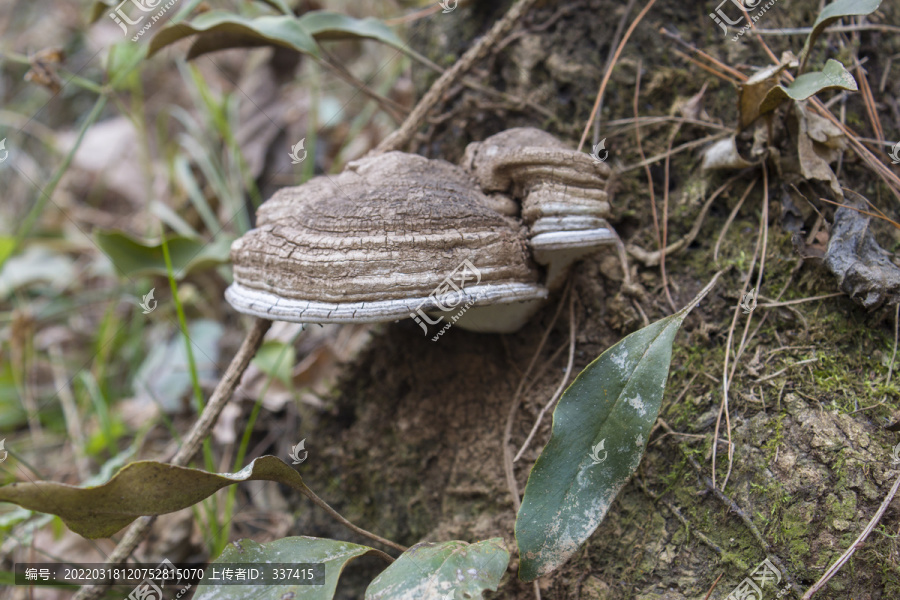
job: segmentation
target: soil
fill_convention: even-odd
[[[712,441],[721,400],[726,341],[744,281],[759,274],[759,260],[751,267],[763,203],[760,181],[725,233],[717,261],[712,260],[716,240],[748,184],[762,174],[749,168],[714,204],[697,238],[686,251],[666,258],[666,275],[675,306],[684,306],[719,268],[730,268],[712,294],[689,316],[676,340],[670,378],[660,416],[676,433],[655,428],[642,463],[584,549],[558,572],[539,581],[544,599],[679,600],[725,597],[768,555],[784,566],[779,587],[792,586],[784,597],[800,597],[851,544],[876,510],[900,471],[891,461],[891,449],[900,439],[884,427],[900,418],[897,386],[887,378],[894,346],[893,306],[869,314],[844,296],[755,311],[749,332],[758,328],[738,362],[729,395],[733,463],[729,471],[727,443],[720,441],[716,466],[718,494],[709,489]],[[501,336],[470,333],[454,328],[434,343],[411,321],[377,327],[366,350],[345,369],[330,411],[309,417],[324,461],[310,461],[303,477],[350,521],[403,544],[458,539],[472,542],[501,535],[514,556],[495,599],[535,598],[531,586],[516,579],[513,503],[503,475],[502,435],[513,394],[560,300],[559,295],[519,333]],[[550,110],[554,119],[459,86],[416,144],[420,154],[457,161],[466,144],[513,126],[541,126],[575,146],[592,107],[615,31],[624,14],[624,3],[594,0],[543,4],[471,76],[482,83]],[[662,116],[706,87],[702,105],[711,120],[731,127],[738,119],[735,87],[685,61],[659,29],[664,27],[728,65],[748,73],[770,61],[753,39],[731,42],[708,16],[714,4],[660,3],[649,12],[622,53],[603,101],[602,122],[632,118],[635,75],[641,66],[640,116]],[[658,268],[631,264],[645,296],[624,295],[617,261],[603,254],[584,259],[572,273],[577,329],[574,373],[644,322],[636,303],[652,322],[671,313]],[[900,598],[900,501],[894,500],[875,531],[816,599],[873,600]],[[801,299],[840,291],[820,258],[800,258],[785,226],[781,181],[771,172],[769,224],[761,298]],[[617,176],[613,185],[616,228],[624,242],[656,249],[647,177],[643,168],[622,169],[641,162],[632,129],[600,126]],[[864,58],[888,140],[900,136],[896,100],[900,79],[884,73],[900,43],[886,33],[866,31],[859,34],[827,35],[812,60]],[[686,235],[706,198],[732,175],[702,173],[696,150],[674,154],[669,176],[668,242]],[[418,39],[418,50],[439,63],[450,64],[503,13],[509,3],[473,3],[449,18],[435,19]],[[550,364],[525,395],[512,432],[517,450],[563,375],[567,353],[551,356],[569,341],[568,316],[564,307],[537,365]],[[883,185],[848,151],[838,177],[897,220],[896,205]],[[777,3],[757,25],[772,30],[810,26],[819,10],[818,0]],[[300,501],[293,534],[347,538],[345,532],[314,508]],[[338,598],[357,598],[384,563],[366,557],[346,571]],[[547,419],[515,471],[520,491],[550,431]],[[664,153],[672,124],[642,130],[646,156]],[[869,136],[868,120],[859,93],[845,103],[847,123]],[[774,53],[802,47],[803,35],[765,36]],[[678,133],[674,146],[717,132],[686,124]],[[650,167],[661,219],[664,171],[660,160]],[[893,250],[900,238],[890,227],[873,224],[882,247]],[[885,3],[870,22],[896,23],[899,7]],[[415,70],[420,94],[434,80],[431,72]],[[803,228],[809,232],[818,214],[803,207]],[[731,360],[748,317],[739,316]],[[834,210],[822,202],[817,208],[830,223]]]

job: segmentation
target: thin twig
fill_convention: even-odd
[[[714,247],[713,258],[714,263],[718,263],[718,252],[722,241],[729,228],[743,204],[757,183],[758,179],[754,179],[748,186],[741,198],[729,215],[721,230]]]
[[[719,69],[731,75],[741,82],[747,81],[748,76],[722,62],[708,54],[684,41],[680,36],[669,31],[662,27],[659,33],[673,40],[698,56],[702,57],[710,63],[714,65]]]
[[[900,334],[900,302],[895,307],[895,315],[894,342],[891,360],[889,366],[889,370],[885,386],[889,386],[891,381],[893,369],[897,352],[898,344],[898,334]],[[860,408],[849,414],[853,414],[882,405],[884,405],[887,399],[887,394],[885,394],[881,402],[868,407]]]
[[[619,173],[626,173],[634,169],[643,167],[657,162],[664,159],[668,155],[673,156],[687,150],[700,146],[706,145],[712,142],[730,135],[726,130],[720,133],[707,136],[696,140],[692,140],[674,148],[671,152],[656,155],[649,158],[645,159],[638,163],[631,165],[627,165],[619,169]]]
[[[647,178],[650,204],[658,251],[662,251],[662,241],[655,201],[654,185],[651,172],[644,153],[640,131],[640,124],[635,120],[635,132],[637,148],[642,162],[645,166],[645,174]],[[642,61],[639,59],[637,70],[635,86],[635,91],[633,97],[633,109],[636,120],[639,112],[639,99],[642,65]]]
[[[716,190],[712,194],[703,205],[699,214],[694,218],[694,222],[692,227],[688,234],[679,240],[666,247],[666,255],[671,255],[679,251],[688,247],[696,238],[703,224],[711,206],[718,196],[731,186],[741,175],[735,175]],[[660,251],[648,252],[633,244],[629,244],[627,248],[629,254],[640,261],[646,266],[654,266],[658,264],[660,259]]]
[[[317,62],[346,82],[354,87],[363,94],[376,102],[384,112],[390,116],[397,123],[402,122],[406,112],[404,107],[389,98],[383,96],[371,88],[364,82],[359,79],[346,69],[337,58],[334,57],[323,48],[319,48],[323,55]]]
[[[606,122],[607,127],[613,127],[639,124],[648,126],[683,120],[684,124],[716,129],[730,134],[733,133],[733,127],[729,127],[718,123],[693,119],[683,119],[682,117],[658,115],[652,116],[633,117],[611,120]]]
[[[540,425],[546,412],[552,408],[565,389],[572,371],[574,362],[576,331],[576,322],[574,306],[575,294],[570,294],[569,303],[570,329],[569,355],[566,370],[560,384],[548,403],[542,408],[538,415],[534,425],[525,441],[513,460],[513,462],[517,462],[530,444]]]
[[[336,520],[353,531],[363,536],[400,551],[405,552],[408,548],[369,532],[355,525],[346,519],[330,506],[310,489],[304,485],[298,489],[315,504],[321,508]]]
[[[677,121],[673,126],[667,143],[667,147],[664,168],[663,210],[662,227],[662,238],[660,248],[660,269],[663,288],[669,305],[673,312],[677,311],[668,286],[666,268],[666,248],[668,233],[668,213],[670,181],[670,168],[672,149],[675,138],[683,125],[683,121]],[[702,96],[708,86],[704,83],[698,96]]]
[[[637,0],[628,0],[627,4],[622,12],[622,16],[610,41],[609,49],[606,61],[604,65],[604,73],[609,72],[614,68],[617,60],[616,50],[621,42],[623,33],[627,24],[629,16],[637,3]],[[594,121],[594,134],[592,142],[594,145],[598,143],[600,131],[600,119]],[[601,97],[600,103],[597,109],[597,113],[602,113],[603,101]],[[638,69],[640,73],[640,66]]]
[[[756,308],[773,308],[799,304],[809,302],[842,296],[846,296],[846,293],[842,292],[835,293],[805,298],[782,302],[777,302],[758,304]]]
[[[584,146],[585,141],[596,116],[613,69],[624,48],[637,26],[642,20],[656,2],[656,0],[650,0],[638,15],[629,27],[619,44],[613,59],[606,71],[602,81],[590,116],[586,124],[580,141],[577,150],[580,152]]]
[[[861,547],[868,536],[872,532],[893,499],[900,487],[900,476],[898,476],[893,485],[875,514],[856,540],[844,553],[803,596],[801,600],[810,600],[814,594],[827,584],[827,583],[853,555],[857,549]]]
[[[513,423],[521,401],[522,392],[529,374],[533,368],[557,320],[560,315],[566,299],[571,290],[572,284],[570,280],[555,312],[536,349],[528,366],[522,376],[518,387],[513,397],[505,426],[503,435],[504,469],[508,487],[514,504],[514,511],[518,512],[521,505],[517,483],[515,479],[513,467],[513,457],[510,447]]]
[[[739,86],[741,82],[728,76],[727,74],[721,72],[716,69],[701,62],[695,58],[675,48],[670,49],[675,55],[680,57],[684,60],[693,64],[699,68],[717,77],[722,80],[735,86]]]
[[[781,560],[770,552],[770,546],[752,520],[747,514],[736,502],[716,487],[711,479],[704,474],[702,468],[693,455],[685,450],[681,443],[676,443],[685,458],[695,471],[698,477],[705,487],[731,511],[738,516],[764,551],[772,561],[795,591],[800,591],[799,587],[794,581],[786,567]],[[674,433],[670,426],[661,419],[656,420],[667,432]]]
[[[884,220],[892,225],[896,228],[900,229],[900,224],[884,215],[880,210],[876,208],[880,214],[873,213],[848,205],[836,202],[820,197],[820,200],[836,206],[849,209],[864,215]]]
[[[775,378],[783,374],[793,367],[799,366],[816,362],[819,360],[817,358],[813,358],[800,361],[790,365],[776,372],[769,375],[756,380],[752,383],[762,383]]]
[[[716,587],[720,579],[724,576],[724,572],[723,571],[717,578],[712,585],[710,589],[704,598],[704,600],[708,600],[712,593]]]
[[[455,82],[477,62],[484,58],[495,44],[536,4],[537,0],[517,0],[505,15],[480,39],[467,50],[454,65],[438,78],[397,130],[387,137],[372,152],[376,154],[402,149],[410,142],[429,111],[439,102]]]
[[[75,459],[75,465],[81,481],[87,480],[90,475],[88,459],[84,451],[86,447],[83,432],[81,428],[81,421],[73,394],[69,386],[69,382],[65,372],[61,351],[57,346],[51,345],[48,349],[51,369],[55,385],[57,389],[65,420],[67,431],[74,447]]]
[[[482,93],[486,95],[502,99],[516,106],[521,105],[526,106],[550,119],[557,117],[553,111],[526,98],[521,98],[508,93],[491,88],[481,84],[469,77],[463,77],[460,82],[465,86],[471,89]],[[430,69],[440,74],[446,73],[446,69],[435,63],[406,45],[402,49],[409,57]]]
[[[725,417],[729,446],[729,466],[725,482],[730,474],[733,455],[733,447],[731,443],[731,432],[730,415],[728,403],[728,394],[734,369],[729,373],[729,360],[734,338],[734,333],[740,311],[740,306],[735,306],[732,320],[726,342],[726,347],[723,368],[723,378],[722,383],[723,395],[719,412],[717,416],[712,453],[712,480],[714,487],[716,482],[716,474],[717,444],[723,413]],[[747,277],[740,292],[742,296],[746,293],[758,255],[762,239],[763,231],[762,223],[760,229]],[[764,216],[763,220],[767,219],[767,212],[764,207]],[[739,357],[735,352],[734,362],[736,363]],[[749,194],[748,190],[744,197]]]
[[[754,297],[758,297],[765,270],[765,261],[767,249],[768,234],[769,194],[768,171],[765,161],[762,165],[763,175],[763,203],[760,221],[760,232],[753,261],[748,272],[748,282],[751,277],[756,259],[756,251],[759,251],[759,267],[756,284],[754,290]],[[748,332],[753,318],[752,311],[745,323],[740,343],[734,357],[730,374],[723,383],[727,395],[744,351],[758,328],[753,333],[748,339]],[[724,491],[733,468],[733,462],[734,446],[730,444],[728,458],[728,469],[722,484],[722,490]],[[731,441],[731,429],[730,422],[727,418],[729,444]]]

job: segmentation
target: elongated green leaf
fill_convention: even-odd
[[[253,19],[240,16],[226,11],[216,10],[201,14],[190,22],[176,24],[163,29],[153,37],[148,54],[150,57],[163,48],[179,40],[192,35],[200,34],[189,51],[187,58],[192,59],[205,53],[228,48],[267,45],[276,45],[296,50],[303,53],[318,56],[318,48],[315,41],[310,34],[293,15],[264,16]]]
[[[370,547],[340,541],[302,536],[283,538],[262,545],[251,540],[241,540],[228,545],[221,555],[210,567],[218,563],[264,564],[277,563],[323,563],[325,575],[324,585],[231,585],[199,584],[193,600],[265,600],[289,598],[293,600],[332,600],[339,578],[347,564],[356,558],[374,552]]]
[[[509,562],[510,555],[500,537],[472,544],[460,541],[451,541],[440,543],[421,543],[411,547],[373,581],[366,590],[365,600],[418,600],[423,599],[444,600],[454,600],[458,598],[481,598],[484,590],[496,590]]]
[[[829,89],[840,89],[852,91],[858,91],[857,83],[853,77],[838,60],[828,59],[823,71],[806,73],[799,76],[787,87],[779,85],[770,89],[760,107],[761,114],[774,110],[785,100],[790,99],[796,101],[801,101]]]
[[[674,338],[685,317],[715,283],[717,275],[692,303],[677,313],[631,334],[610,348],[581,372],[564,394],[554,412],[551,437],[530,473],[516,523],[516,536],[520,555],[519,578],[525,581],[531,581],[554,570],[567,561],[599,526],[614,499],[641,461],[652,425],[656,422],[668,374]]]
[[[124,276],[147,274],[167,275],[161,244],[150,244],[137,240],[122,232],[111,231],[101,232],[95,234],[96,243],[108,256],[117,270]],[[178,236],[167,238],[175,276],[178,280],[191,272],[226,263],[230,260],[230,248],[231,240],[224,238],[210,242]]]
[[[317,41],[341,39],[364,38],[373,39],[398,48],[403,45],[402,40],[383,22],[375,18],[358,19],[339,13],[322,10],[308,12],[301,16],[299,20],[301,24]]]
[[[273,456],[264,456],[256,459],[238,473],[219,474],[152,461],[141,461],[128,464],[103,485],[82,488],[48,481],[17,483],[0,487],[0,502],[9,502],[28,509],[59,516],[71,530],[87,538],[110,537],[138,517],[170,513],[194,505],[222,488],[238,482],[257,480],[276,481],[298,489],[306,489],[301,476],[283,461]]]
[[[159,32],[152,40],[150,46],[150,55],[172,43],[186,37],[197,34],[197,38],[188,53],[188,60],[206,53],[234,47],[247,47],[276,44],[314,55],[318,53],[316,42],[343,39],[373,39],[398,48],[403,45],[402,40],[383,22],[374,18],[357,19],[340,13],[320,10],[306,13],[297,19],[294,15],[268,16],[249,19],[223,11],[210,11],[185,24],[174,25]]]
[[[834,22],[844,17],[868,15],[878,9],[882,0],[838,0],[826,6],[819,15],[806,41],[800,56],[801,68],[801,73],[808,60],[810,51],[816,40],[823,30]]]
[[[0,235],[0,267],[1,269],[7,259],[15,249],[16,245],[16,241],[14,237]]]
[[[120,0],[95,0],[89,18],[89,23],[94,23],[108,11],[114,9],[123,2]],[[179,10],[173,17],[173,21],[178,21],[181,17],[195,9],[202,0],[183,0],[177,4]],[[126,14],[130,14],[134,10],[131,3],[125,5]],[[284,0],[261,0],[271,4],[276,3],[281,4]],[[162,3],[160,0],[151,7],[147,2],[148,8],[158,8]],[[143,13],[139,12],[135,12],[130,18],[137,18]]]
[[[293,11],[285,0],[259,0],[262,2],[278,10],[284,14],[288,15],[292,15]]]

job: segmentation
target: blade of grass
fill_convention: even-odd
[[[274,380],[279,368],[287,353],[288,348],[293,347],[303,330],[299,330],[292,338],[289,343],[284,345],[276,358],[274,368],[266,380],[263,388],[256,400],[252,409],[243,433],[236,457],[233,464],[232,472],[237,472],[242,467],[255,423],[262,407],[262,401],[265,397],[271,384]],[[231,530],[232,514],[238,486],[228,486],[224,514],[225,525],[220,531],[216,544],[214,556],[218,556],[223,551],[229,540]]]
[[[62,164],[58,167],[45,188],[40,191],[38,199],[19,227],[12,248],[5,257],[0,258],[0,269],[1,271],[7,259],[14,254],[31,231],[63,176],[67,172],[75,153],[79,148],[88,129],[99,117],[107,101],[107,96],[100,95],[97,99],[92,109],[83,122],[77,138],[72,148],[65,156]]]
[[[79,379],[84,387],[93,406],[98,418],[104,438],[104,441],[110,456],[116,456],[119,451],[117,446],[115,433],[105,397],[103,397],[96,380],[93,374],[87,371],[83,371],[79,373]]]
[[[185,344],[197,413],[198,415],[202,414],[205,406],[192,346],[192,342],[189,335],[183,307],[178,296],[178,287],[175,278],[166,238],[164,232],[161,232],[163,254],[166,265],[167,275],[178,318],[179,325]],[[206,513],[211,528],[220,529],[218,518],[218,495],[216,493],[200,504]],[[215,472],[215,465],[210,443],[208,438],[204,438],[202,445],[205,466],[208,471]],[[197,523],[202,523],[202,519],[197,518]]]

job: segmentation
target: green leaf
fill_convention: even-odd
[[[289,389],[293,389],[292,376],[293,370],[296,363],[296,353],[293,345],[276,340],[269,340],[264,342],[253,358],[253,364],[264,373],[279,380]]]
[[[149,54],[152,55],[164,47],[191,35],[198,35],[187,56],[188,60],[209,52],[236,47],[248,47],[266,45],[279,45],[312,55],[318,56],[318,41],[349,39],[373,39],[397,48],[404,46],[402,40],[383,22],[374,18],[357,19],[340,13],[321,10],[306,13],[298,19],[291,14],[250,18],[246,18],[224,11],[210,11],[199,16],[191,22],[170,26],[160,31],[151,41]]]
[[[13,364],[11,360],[5,359],[0,362],[0,432],[12,432],[18,427],[27,423],[27,414],[23,407],[23,402],[16,385],[16,379],[13,369]]]
[[[36,481],[0,486],[0,502],[9,502],[28,509],[59,516],[72,531],[88,538],[110,537],[138,517],[170,513],[192,506],[221,489],[238,482],[255,480],[276,481],[299,490],[307,490],[300,474],[275,456],[264,456],[256,459],[238,473],[219,474],[152,461],[141,461],[128,464],[103,485],[82,488],[54,482]]]
[[[251,540],[241,540],[228,545],[219,558],[211,563],[210,567],[218,563],[325,563],[325,585],[233,585],[199,584],[193,600],[266,600],[284,598],[296,600],[329,600],[333,598],[340,575],[347,564],[356,558],[374,552],[370,547],[340,541],[302,536],[282,538],[265,544],[260,544]]]
[[[718,276],[684,309],[628,336],[610,348],[581,372],[564,394],[554,412],[551,437],[530,473],[516,523],[516,536],[520,554],[519,577],[525,581],[531,581],[556,569],[568,560],[598,527],[616,496],[639,465],[652,427],[657,418],[668,374],[674,338],[685,317],[716,282]]]
[[[92,8],[91,14],[88,21],[90,23],[94,23],[106,13],[106,11],[114,9],[121,3],[121,0],[96,0]],[[178,3],[179,12],[172,17],[173,20],[180,20],[180,17],[193,10],[203,0],[186,0]],[[141,13],[139,12],[131,16],[136,19]],[[282,0],[271,0],[280,2]],[[126,8],[125,10],[134,10]],[[153,8],[160,8],[158,6]]]
[[[1,269],[6,260],[12,253],[16,247],[16,238],[9,236],[0,236],[0,267]]]
[[[72,284],[76,277],[76,271],[73,265],[73,261],[68,255],[56,252],[49,247],[38,245],[31,245],[22,252],[9,258],[0,269],[0,301],[6,300],[15,290],[22,289],[41,283],[54,290],[59,291]]]
[[[314,39],[293,15],[265,16],[254,18],[246,18],[226,11],[216,10],[201,14],[189,23],[180,23],[164,28],[152,38],[148,55],[152,56],[161,49],[177,41],[195,34],[199,34],[187,55],[188,60],[209,52],[236,47],[248,47],[266,45],[275,45],[293,49],[302,53],[318,56],[318,48]]]
[[[358,19],[339,13],[322,10],[306,12],[299,20],[302,26],[318,41],[343,39],[364,38],[373,39],[398,48],[403,46],[402,40],[383,22],[375,18]]]
[[[419,543],[407,550],[395,562],[372,581],[366,591],[365,600],[417,600],[425,598],[437,600],[463,598],[481,598],[484,590],[496,591],[502,576],[507,568],[510,556],[500,537],[472,544],[460,541],[449,541],[441,543]]]
[[[112,231],[100,231],[95,234],[97,244],[109,258],[117,270],[125,277],[146,274],[167,275],[161,244],[152,244],[137,240],[122,232]],[[230,239],[224,238],[209,242],[180,236],[174,236],[167,239],[176,279],[180,279],[191,272],[226,263],[230,260]]]
[[[108,81],[116,83],[116,89],[126,87],[121,84],[132,84],[140,80],[140,72],[134,67],[146,58],[146,44],[135,44],[129,40],[121,42],[112,45],[108,54],[106,68]]]
[[[800,72],[802,73],[807,62],[812,47],[822,31],[834,22],[844,17],[868,15],[878,9],[882,0],[837,0],[824,8],[817,18],[800,54]]]
[[[259,0],[262,2],[272,7],[286,15],[294,15],[292,10],[285,0]]]
[[[852,91],[857,91],[858,87],[854,78],[839,61],[829,59],[822,71],[806,73],[799,76],[787,87],[779,85],[772,88],[767,94],[760,107],[761,114],[774,110],[785,100],[802,101],[823,91],[831,89],[840,89]]]

